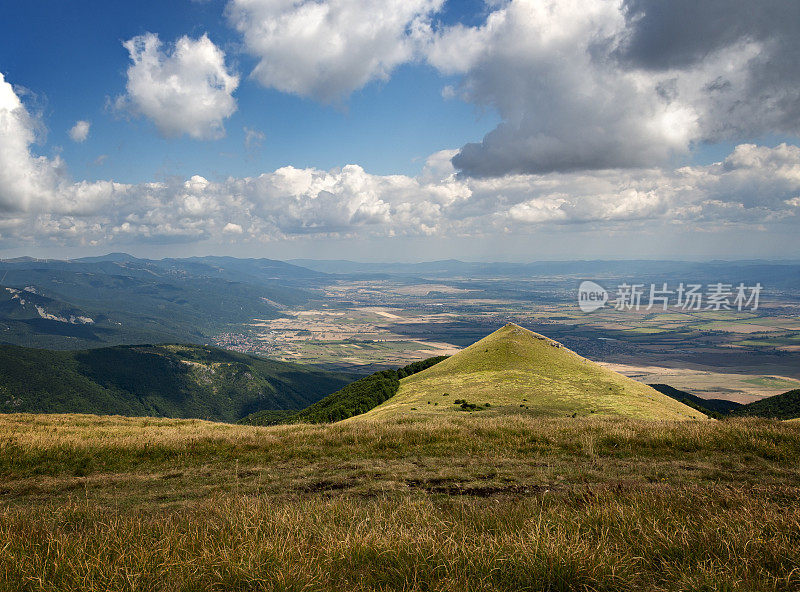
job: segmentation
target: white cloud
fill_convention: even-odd
[[[447,76],[460,76],[460,83],[443,86],[443,99],[457,98],[497,110],[503,121],[479,142],[466,144],[454,157],[454,163],[464,176],[481,177],[620,168],[664,166],[699,142],[740,142],[771,133],[800,134],[800,95],[796,62],[800,5],[788,0],[763,0],[758,19],[752,18],[752,2],[745,0],[674,1],[665,4],[659,0],[488,0],[485,22],[475,26],[459,24],[445,26],[435,21],[445,3],[441,0],[229,0],[227,10],[229,20],[243,36],[245,50],[260,61],[251,75],[265,86],[327,102],[339,100],[373,80],[386,80],[398,65],[423,59]]]
[[[217,139],[225,135],[223,122],[235,112],[237,107],[233,94],[239,83],[239,76],[229,71],[225,63],[225,54],[205,35],[196,40],[183,36],[164,50],[157,34],[148,33],[123,42],[133,63],[127,70],[127,93],[116,100],[116,107],[151,119],[162,135],[169,137],[186,134],[196,139]]]
[[[30,148],[34,141],[36,124],[11,86],[0,72],[0,210],[7,211],[27,210],[39,203],[47,202],[53,199],[53,187],[60,173],[61,163],[58,159],[52,160],[32,155]]]
[[[800,107],[796,61],[800,9],[795,1],[766,0],[757,19],[752,18],[752,3],[741,0],[710,0],[706,2],[635,0],[512,0],[496,4],[482,25],[471,27],[456,25],[438,30],[426,48],[427,61],[443,73],[462,75],[460,88],[447,93],[498,111],[503,121],[480,142],[465,145],[453,160],[458,169],[471,176],[501,176],[507,174],[664,165],[674,155],[688,152],[694,141],[738,141],[769,133],[798,134]]]
[[[241,225],[233,223],[227,223],[223,229],[223,233],[239,234],[243,234],[243,229]]]
[[[457,98],[497,110],[503,121],[479,142],[466,144],[454,157],[455,166],[466,176],[480,177],[619,168],[664,166],[699,142],[740,142],[768,134],[800,134],[800,79],[796,65],[800,4],[787,0],[765,0],[759,4],[759,18],[752,18],[752,2],[745,0],[676,1],[667,3],[657,0],[488,0],[485,22],[475,26],[460,24],[445,26],[436,21],[445,2],[437,0],[229,0],[227,10],[229,20],[243,36],[245,50],[260,60],[252,75],[265,86],[327,102],[339,100],[373,80],[386,80],[398,65],[423,59],[447,76],[460,76],[460,83],[444,85],[443,99]]]
[[[800,219],[800,149],[788,145],[771,148],[741,145],[726,161],[705,167],[686,167],[672,171],[659,169],[619,170],[471,179],[458,178],[447,164],[448,152],[433,155],[420,177],[371,175],[355,164],[327,171],[286,167],[259,176],[212,182],[198,175],[182,183],[148,183],[130,186],[96,183],[70,186],[68,192],[81,196],[81,205],[66,212],[46,211],[27,215],[9,214],[2,235],[20,242],[75,244],[91,242],[98,244],[161,242],[229,241],[233,236],[240,245],[312,237],[318,240],[339,237],[490,237],[509,233],[522,236],[559,227],[563,237],[587,228],[612,232],[679,224],[682,231],[689,229],[708,231],[734,226],[750,231],[757,228],[795,227]]]
[[[457,175],[451,161],[454,151],[441,151],[429,156],[419,176],[372,175],[356,164],[328,170],[285,167],[256,176],[212,181],[198,174],[188,179],[126,185],[110,181],[72,182],[59,158],[50,159],[32,154],[36,125],[11,86],[0,75],[0,246],[111,245],[147,242],[207,242],[253,244],[304,237],[494,237],[511,234],[520,236],[560,228],[564,238],[582,228],[613,232],[664,225],[711,232],[722,228],[739,228],[748,233],[759,229],[795,231],[800,218],[800,147],[784,144],[771,148],[742,143],[723,161],[706,166],[604,170],[505,175],[501,177],[469,178]]]
[[[751,0],[674,0],[666,3],[661,0],[623,0],[623,9],[628,29],[614,54],[622,66],[636,68],[649,73],[679,73],[679,82],[688,74],[700,72],[705,77],[686,94],[687,89],[678,85],[677,100],[692,101],[700,106],[703,139],[727,140],[769,133],[800,134],[800,72],[797,67],[797,56],[800,51],[800,3],[793,0],[759,0],[755,14]],[[718,60],[713,69],[708,68],[709,56]],[[745,60],[734,58],[744,50],[748,54]]]
[[[227,9],[229,20],[243,36],[246,51],[257,58],[259,62],[252,74],[262,85],[285,92],[314,98],[326,102],[338,101],[373,80],[386,80],[394,68],[415,58],[418,49],[428,36],[430,15],[441,7],[443,0],[230,0]]]
[[[82,143],[88,138],[90,129],[90,122],[82,120],[78,120],[75,124],[68,132],[71,139],[75,142]]]
[[[685,103],[664,101],[657,92],[658,80],[636,71],[624,70],[607,57],[614,47],[611,40],[624,33],[626,22],[618,3],[605,0],[515,0],[492,12],[481,27],[458,26],[440,31],[428,49],[428,61],[444,73],[464,73],[461,95],[478,104],[495,107],[504,121],[479,143],[465,145],[453,162],[468,175],[479,176],[652,165],[667,161],[672,154],[688,150],[690,140],[696,136],[697,112]]]
[[[0,212],[16,220],[19,212],[34,214],[42,212],[65,214],[94,211],[97,206],[107,201],[113,194],[124,190],[124,186],[110,182],[90,183],[86,182],[74,183],[67,177],[65,166],[59,157],[51,159],[33,154],[30,149],[35,140],[35,130],[41,125],[32,118],[11,85],[0,75]]]

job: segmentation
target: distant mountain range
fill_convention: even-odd
[[[307,301],[312,291],[328,282],[326,274],[282,262],[265,259],[240,259],[221,257],[152,260],[140,259],[121,253],[113,253],[106,256],[63,261],[26,258],[0,261],[0,343],[60,349],[74,349],[124,343],[160,342],[182,342],[205,343],[210,335],[232,324],[248,322],[255,318],[275,318],[282,307],[299,305]]]
[[[475,278],[502,277],[557,277],[566,275],[593,278],[613,277],[618,278],[633,278],[643,281],[667,281],[674,277],[681,281],[706,283],[715,282],[744,282],[749,285],[759,282],[772,288],[800,287],[800,261],[723,261],[701,262],[642,260],[624,260],[546,261],[523,263],[493,262],[466,262],[455,259],[414,263],[385,263],[336,260],[292,259],[289,263],[323,273],[351,275],[391,275],[448,278],[456,277]]]
[[[447,260],[408,264],[299,259],[288,262],[265,259],[241,259],[230,257],[208,257],[141,259],[122,252],[102,256],[66,260],[23,258],[0,260],[0,343],[58,349],[78,349],[118,344],[172,342],[207,343],[211,336],[256,318],[270,319],[281,315],[282,308],[299,306],[320,295],[321,288],[338,280],[394,277],[406,281],[434,281],[446,279],[473,290],[473,296],[531,299],[541,296],[528,281],[535,278],[561,278],[561,292],[547,294],[547,298],[574,298],[562,288],[576,278],[592,278],[613,283],[614,278],[634,279],[641,282],[744,282],[749,286],[760,282],[768,290],[794,299],[800,288],[800,265],[789,262],[761,262],[584,261],[517,263],[488,263]],[[510,278],[505,287],[481,282],[480,278]]]

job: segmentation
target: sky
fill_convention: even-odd
[[[800,4],[793,0],[485,0],[189,0],[125,2],[28,0],[4,5],[0,28],[0,256],[68,257],[119,251],[151,257],[227,254],[239,256],[403,261],[442,259],[529,261],[551,259],[798,259],[800,249]]]

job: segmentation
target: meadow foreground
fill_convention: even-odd
[[[0,473],[3,479],[0,524],[0,590],[718,590],[794,590],[800,583],[800,467],[800,424],[759,420],[730,420],[719,422],[659,422],[613,419],[537,419],[525,416],[494,418],[465,413],[463,417],[270,427],[235,426],[198,421],[68,415],[5,415],[0,420]]]

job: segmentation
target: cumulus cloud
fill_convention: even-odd
[[[651,72],[664,73],[702,71],[706,76],[694,89],[683,88],[677,99],[695,102],[701,111],[701,138],[706,140],[737,139],[748,134],[781,133],[800,134],[800,72],[797,67],[797,57],[800,53],[800,3],[790,0],[762,0],[755,5],[747,0],[706,0],[702,2],[675,0],[665,3],[654,0],[625,0],[624,7],[628,28],[615,54],[625,64]],[[743,46],[752,48],[746,60],[738,60],[732,65],[721,62],[720,67],[710,72],[705,63],[710,57],[721,56],[728,58],[742,52]]]
[[[6,80],[0,72],[0,210],[25,210],[31,203],[46,200],[51,196],[48,190],[57,174],[60,162],[33,156],[29,150],[35,139],[35,123],[10,84]]]
[[[46,212],[64,214],[92,212],[99,205],[106,202],[113,193],[125,190],[122,185],[109,182],[90,183],[86,182],[74,183],[68,178],[64,164],[58,157],[51,159],[33,154],[31,148],[36,139],[35,130],[41,126],[29,113],[12,86],[0,75],[0,211],[5,219],[26,220],[18,217],[23,213],[35,213]]]
[[[646,68],[659,69],[685,68],[702,61],[710,54],[739,43],[744,39],[758,41],[770,47],[764,47],[769,53],[780,57],[772,66],[782,68],[787,75],[798,76],[789,59],[798,43],[796,32],[800,15],[800,4],[785,0],[760,0],[756,14],[752,3],[747,0],[706,0],[699,2],[692,0],[671,0],[668,4],[655,0],[624,0],[623,8],[629,29],[618,55]]]
[[[229,20],[243,36],[245,50],[260,60],[251,75],[266,87],[327,102],[338,101],[371,81],[387,79],[394,68],[415,58],[418,48],[430,32],[429,17],[443,5],[443,0],[231,0],[227,8]]]
[[[753,4],[744,0],[676,1],[640,0],[513,0],[497,5],[480,26],[457,25],[436,31],[426,48],[427,61],[444,73],[463,75],[458,96],[480,105],[495,107],[503,121],[479,142],[465,145],[452,162],[466,175],[480,176],[662,165],[674,155],[687,152],[695,141],[744,140],[753,135],[800,132],[800,75],[795,65],[800,46],[800,4],[786,0],[768,0],[758,5],[758,18],[753,18]]]
[[[225,63],[225,54],[205,34],[197,40],[184,36],[164,49],[157,34],[147,33],[124,42],[123,46],[128,50],[132,63],[127,71],[126,94],[117,98],[115,104],[118,109],[125,109],[137,115],[143,115],[152,121],[163,136],[172,137],[186,134],[195,139],[217,139],[225,135],[224,121],[238,109],[233,94],[239,83],[239,76],[228,69]]]
[[[241,225],[233,223],[227,223],[223,228],[223,233],[241,234],[243,233],[243,229]]]
[[[89,184],[71,191],[84,194],[83,207],[64,212],[48,211],[26,216],[8,213],[0,233],[24,243],[31,236],[40,245],[46,238],[60,244],[153,242],[235,241],[255,244],[300,238],[437,236],[454,237],[533,233],[559,225],[565,233],[587,228],[611,231],[653,227],[654,223],[680,224],[681,229],[714,230],[724,226],[739,226],[744,229],[783,224],[785,228],[795,228],[800,217],[800,148],[783,145],[773,148],[741,144],[725,161],[704,167],[685,167],[677,170],[645,169],[630,171],[612,170],[464,179],[446,167],[448,153],[433,155],[424,173],[417,177],[371,175],[355,164],[327,171],[286,167],[254,177],[232,178],[215,183],[197,175],[184,182],[148,183],[115,188],[102,184]]]
[[[471,101],[496,108],[504,120],[479,143],[468,144],[453,158],[455,166],[471,176],[494,176],[512,173],[534,173],[651,165],[667,161],[673,153],[686,150],[695,133],[697,113],[682,103],[666,101],[656,92],[657,81],[638,72],[619,68],[607,55],[614,47],[611,40],[625,32],[625,18],[617,3],[606,0],[576,0],[536,1],[515,0],[492,13],[481,27],[457,27],[441,31],[429,48],[429,62],[446,73],[463,72],[462,95]]]
[[[619,168],[663,166],[701,142],[741,142],[766,134],[800,134],[800,72],[795,64],[800,50],[800,4],[791,0],[763,0],[755,13],[749,0],[672,0],[526,0],[488,1],[485,21],[472,27],[461,24],[445,26],[436,20],[444,4],[441,0],[229,0],[227,17],[242,35],[245,49],[260,61],[251,75],[268,87],[328,102],[341,99],[371,81],[387,79],[398,65],[423,59],[447,76],[458,76],[459,84],[446,84],[441,95],[446,99],[459,98],[497,111],[503,121],[480,141],[464,145],[452,159],[463,176],[482,177]]]
[[[90,122],[82,120],[78,120],[75,124],[68,132],[70,137],[74,142],[81,143],[85,141],[88,138],[90,129]]]
[[[709,230],[728,225],[757,225],[774,222],[797,224],[800,213],[794,198],[800,194],[800,148],[785,144],[772,148],[743,143],[721,162],[706,166],[682,167],[675,170],[656,169],[588,171],[570,174],[556,173],[540,176],[518,176],[527,181],[522,184],[529,196],[514,203],[508,210],[508,217],[515,222],[529,224],[556,223],[603,224],[611,228],[621,228],[629,221],[658,221]],[[484,179],[476,181],[476,186],[507,186],[513,176],[500,179]]]
[[[800,147],[784,144],[772,147],[740,143],[725,160],[709,165],[677,168],[605,169],[473,178],[458,175],[451,160],[456,151],[444,150],[429,156],[420,175],[374,175],[355,164],[329,170],[285,167],[256,176],[212,181],[198,174],[188,179],[124,185],[110,181],[71,181],[61,160],[33,154],[36,125],[11,85],[0,75],[0,245],[109,245],[153,241],[161,243],[205,241],[259,243],[308,237],[490,236],[511,233],[533,233],[556,226],[617,231],[639,226],[647,229],[657,222],[686,229],[714,230],[723,227],[796,229],[800,216]]]
[[[460,80],[443,88],[444,99],[459,98],[497,111],[503,121],[480,141],[465,145],[453,156],[453,163],[463,176],[480,177],[620,168],[663,166],[701,142],[741,141],[771,133],[800,134],[800,72],[795,65],[800,48],[800,3],[788,0],[760,1],[755,19],[752,2],[745,0],[677,0],[666,3],[659,0],[528,0],[488,1],[485,21],[472,27],[461,24],[445,26],[436,20],[444,4],[441,0],[229,0],[227,10],[229,20],[243,36],[245,50],[260,60],[251,75],[265,86],[327,102],[339,100],[373,80],[386,80],[398,65],[423,59],[442,73]]]

